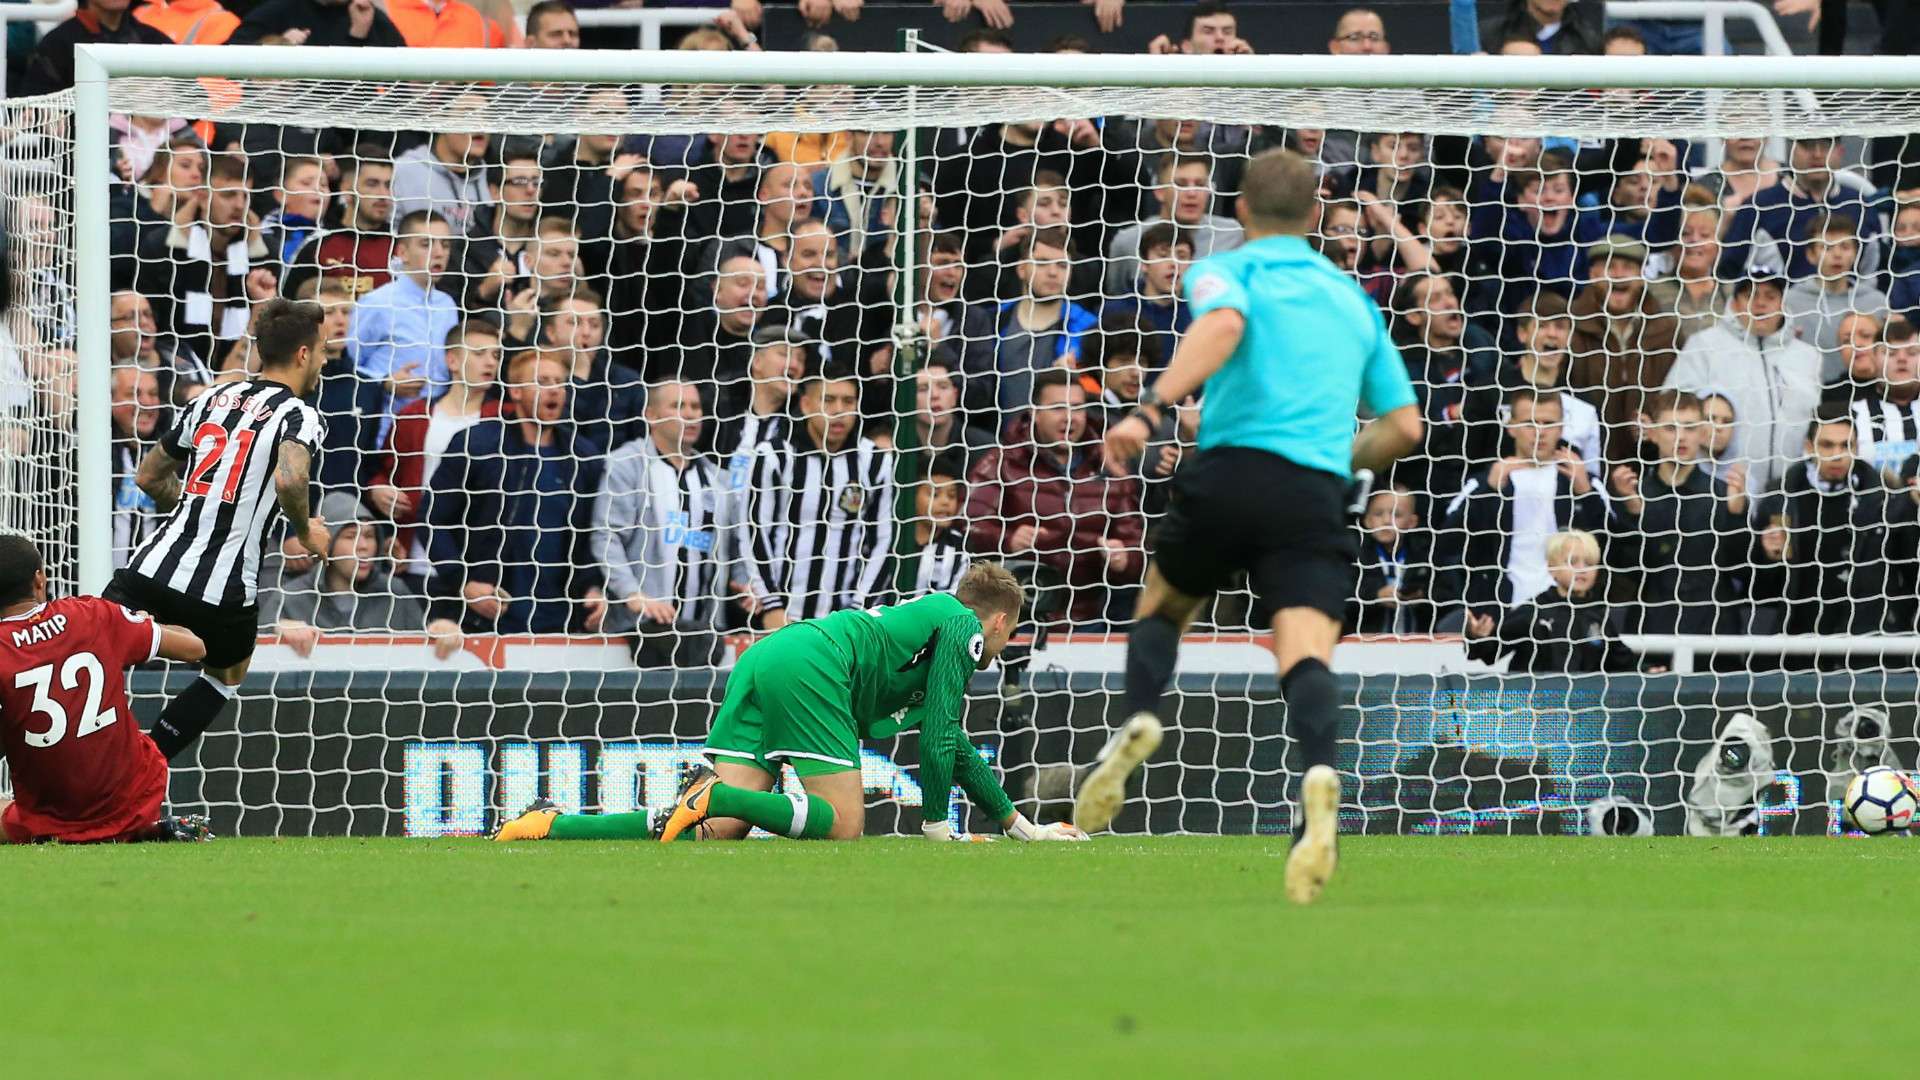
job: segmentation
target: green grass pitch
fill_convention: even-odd
[[[1086,845],[947,845],[902,839],[854,844],[488,844],[480,841],[226,840],[199,847],[44,848],[0,850],[0,881],[6,882],[3,1074],[22,1077],[782,1077],[1499,1076],[1833,1075],[1876,1058],[1897,1073],[1913,1045],[1916,849],[1906,841],[1347,838],[1340,873],[1319,906],[1296,910],[1281,899],[1283,839],[1104,837]]]

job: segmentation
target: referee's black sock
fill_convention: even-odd
[[[1337,685],[1333,675],[1324,663],[1316,658],[1307,658],[1296,663],[1281,679],[1281,691],[1286,704],[1286,718],[1290,732],[1299,743],[1306,768],[1322,764],[1336,768],[1337,732],[1340,709]]]
[[[189,686],[166,705],[148,733],[166,759],[172,760],[194,742],[220,715],[237,690],[203,672]]]
[[[1154,614],[1136,620],[1129,633],[1124,682],[1124,696],[1127,716],[1142,711],[1156,711],[1175,671],[1181,630],[1176,623],[1162,615]]]

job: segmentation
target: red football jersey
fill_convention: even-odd
[[[23,615],[0,620],[0,746],[11,768],[15,803],[6,813],[7,832],[15,839],[48,837],[75,842],[111,839],[154,823],[166,794],[167,768],[165,759],[134,718],[125,692],[124,669],[153,658],[160,648],[161,628],[151,617],[96,597],[83,596],[50,601]]]

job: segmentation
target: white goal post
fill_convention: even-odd
[[[72,581],[89,593],[105,586],[115,565],[113,290],[120,267],[110,190],[114,114],[231,121],[243,126],[401,131],[483,131],[504,137],[619,132],[688,137],[739,132],[902,132],[892,156],[913,163],[930,155],[922,133],[1070,117],[1209,121],[1211,127],[1527,140],[1577,146],[1672,139],[1717,148],[1722,139],[1906,138],[1920,131],[1920,63],[1905,57],[1436,57],[1003,55],[79,46],[73,94],[6,107],[72,111],[73,426],[55,431],[71,445]],[[1591,832],[1584,807],[1623,797],[1675,831],[1730,714],[1753,711],[1782,739],[1778,796],[1760,797],[1768,830],[1806,827],[1827,805],[1811,777],[1827,765],[1832,725],[1865,709],[1894,710],[1901,757],[1912,760],[1914,628],[1726,638],[1661,627],[1621,635],[1628,647],[1672,653],[1671,669],[1532,678],[1468,663],[1455,627],[1395,627],[1343,673],[1356,693],[1354,828],[1438,832],[1529,827],[1553,816],[1553,831]],[[281,646],[258,668],[278,699],[250,685],[240,708],[254,726],[175,778],[175,796],[233,815],[242,830],[472,832],[546,785],[562,800],[621,809],[661,803],[713,704],[711,672],[634,672],[622,647],[566,671],[573,642],[505,635],[463,672],[429,665],[418,639],[292,658]],[[1243,605],[1212,639],[1189,645],[1173,737],[1127,830],[1281,830],[1288,772],[1269,665]],[[1104,611],[1072,620],[1099,628],[1056,643],[1025,684],[1045,717],[1009,720],[997,749],[1032,773],[1018,799],[1059,799],[1049,766],[1084,766],[1101,744],[1127,615]],[[914,327],[904,302],[931,271],[915,168],[899,180],[897,290],[877,301],[904,346]],[[1724,670],[1711,656],[1847,657],[1847,672]],[[1375,295],[1398,329],[1437,313],[1423,298],[1401,309],[1395,280],[1442,275],[1399,268],[1392,259]],[[919,793],[899,769],[868,759],[869,787],[910,806]],[[503,719],[447,722],[445,704],[497,706]],[[994,200],[1040,187],[1035,174],[989,181]],[[1503,190],[1482,204],[1455,192],[1458,207],[1523,213]],[[1510,417],[1506,386],[1489,378],[1495,431]],[[605,86],[633,88],[623,108],[591,100]],[[476,103],[459,119],[439,113],[455,93]],[[1141,211],[1171,178],[1138,182]],[[998,241],[985,272],[1014,276]],[[905,429],[908,404],[895,395],[885,418]],[[1113,256],[1103,247],[1088,258],[1110,282]],[[1252,141],[1212,155],[1244,162]],[[1445,781],[1461,791],[1457,806],[1435,796]],[[1506,271],[1455,270],[1468,284]],[[1145,213],[1103,225],[1146,228]],[[1527,176],[1548,172],[1538,144]],[[1402,801],[1402,780],[1430,793]],[[1747,570],[1753,557],[1744,546],[1730,557]],[[1191,152],[1165,149],[1173,171]],[[1529,313],[1504,306],[1493,322]]]

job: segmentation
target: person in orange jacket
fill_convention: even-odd
[[[387,13],[410,47],[490,48],[515,47],[518,43],[517,34],[462,0],[388,0]]]
[[[224,8],[218,0],[151,0],[135,9],[132,14],[135,19],[165,34],[176,44],[218,45],[226,43],[241,20],[238,16]]]

